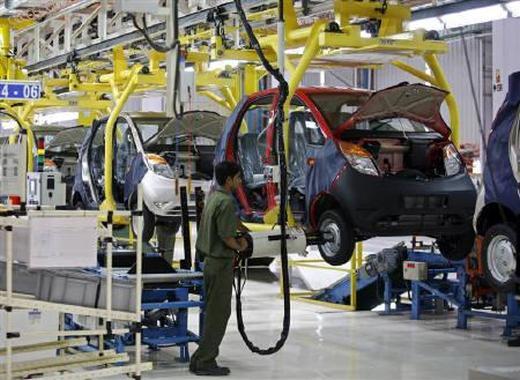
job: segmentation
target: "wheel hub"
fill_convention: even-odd
[[[322,224],[320,231],[325,241],[322,246],[323,253],[328,257],[333,257],[337,255],[339,250],[341,246],[341,232],[339,226],[331,219],[326,219]]]
[[[487,250],[487,260],[490,272],[497,282],[504,283],[510,280],[516,269],[516,250],[513,244],[506,235],[496,235],[491,241]]]

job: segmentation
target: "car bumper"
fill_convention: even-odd
[[[474,213],[476,198],[476,190],[471,180],[467,174],[460,174],[452,177],[427,180],[420,180],[390,177],[377,177],[361,174],[348,166],[332,186],[331,192],[339,201],[344,211],[348,213],[357,233],[362,236],[386,236],[419,235],[436,237],[444,235],[454,235],[463,233],[472,227],[472,218]]]

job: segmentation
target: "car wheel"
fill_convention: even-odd
[[[143,204],[143,218],[142,241],[147,242],[153,237],[155,228],[155,215],[147,208],[145,204]],[[137,218],[131,217],[131,227],[135,237],[136,236],[138,231],[137,224]],[[135,204],[129,209],[135,210],[136,207]]]
[[[457,235],[447,236],[443,236],[437,239],[437,245],[443,257],[449,260],[454,261],[458,261],[462,260],[468,256],[472,249],[474,245],[475,237],[474,231],[472,229],[467,232],[463,234]]]
[[[515,231],[511,226],[503,224],[498,224],[488,229],[484,237],[482,252],[482,260],[485,277],[493,288],[501,292],[508,292],[514,290],[515,286],[514,276],[517,264],[517,235]]]
[[[354,250],[355,244],[353,229],[351,225],[342,214],[334,210],[330,210],[325,212],[320,216],[318,225],[323,241],[318,247],[322,258],[329,264],[335,266],[341,265],[347,263],[352,256]]]

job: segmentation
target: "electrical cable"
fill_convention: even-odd
[[[289,273],[288,264],[286,227],[287,221],[286,207],[287,203],[287,171],[285,149],[283,134],[283,125],[285,117],[284,112],[284,105],[289,93],[289,86],[282,73],[279,69],[275,69],[266,58],[248,20],[240,0],[234,0],[240,19],[249,39],[251,47],[255,50],[263,66],[278,82],[279,95],[276,108],[275,129],[277,133],[278,143],[278,156],[280,168],[280,188],[279,221],[281,237],[280,244],[281,267],[283,286],[283,298],[284,306],[283,327],[279,339],[274,346],[264,349],[259,348],[248,338],[243,321],[241,296],[242,292],[241,287],[241,270],[237,270],[237,286],[235,286],[237,323],[239,332],[247,347],[253,352],[262,355],[269,355],[278,352],[287,340],[290,328],[290,318],[291,314],[290,305]],[[279,21],[283,23],[283,1],[279,0]]]
[[[134,26],[144,37],[150,46],[155,50],[164,53],[166,53],[172,50],[176,49],[179,44],[179,42],[177,39],[169,46],[162,45],[154,41],[149,35],[145,15],[142,16],[142,22],[143,26],[141,27],[137,21],[135,14],[130,14]]]

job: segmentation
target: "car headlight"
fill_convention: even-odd
[[[175,177],[175,173],[164,158],[156,154],[145,154],[151,169],[154,173],[167,178],[174,179]]]
[[[463,165],[459,154],[457,150],[453,144],[447,144],[443,149],[443,156],[446,176],[452,176],[460,173],[463,169]]]
[[[378,169],[373,159],[369,152],[359,146],[358,145],[346,142],[340,142],[340,148],[345,157],[351,166],[360,173],[375,176],[379,176],[380,174]]]

